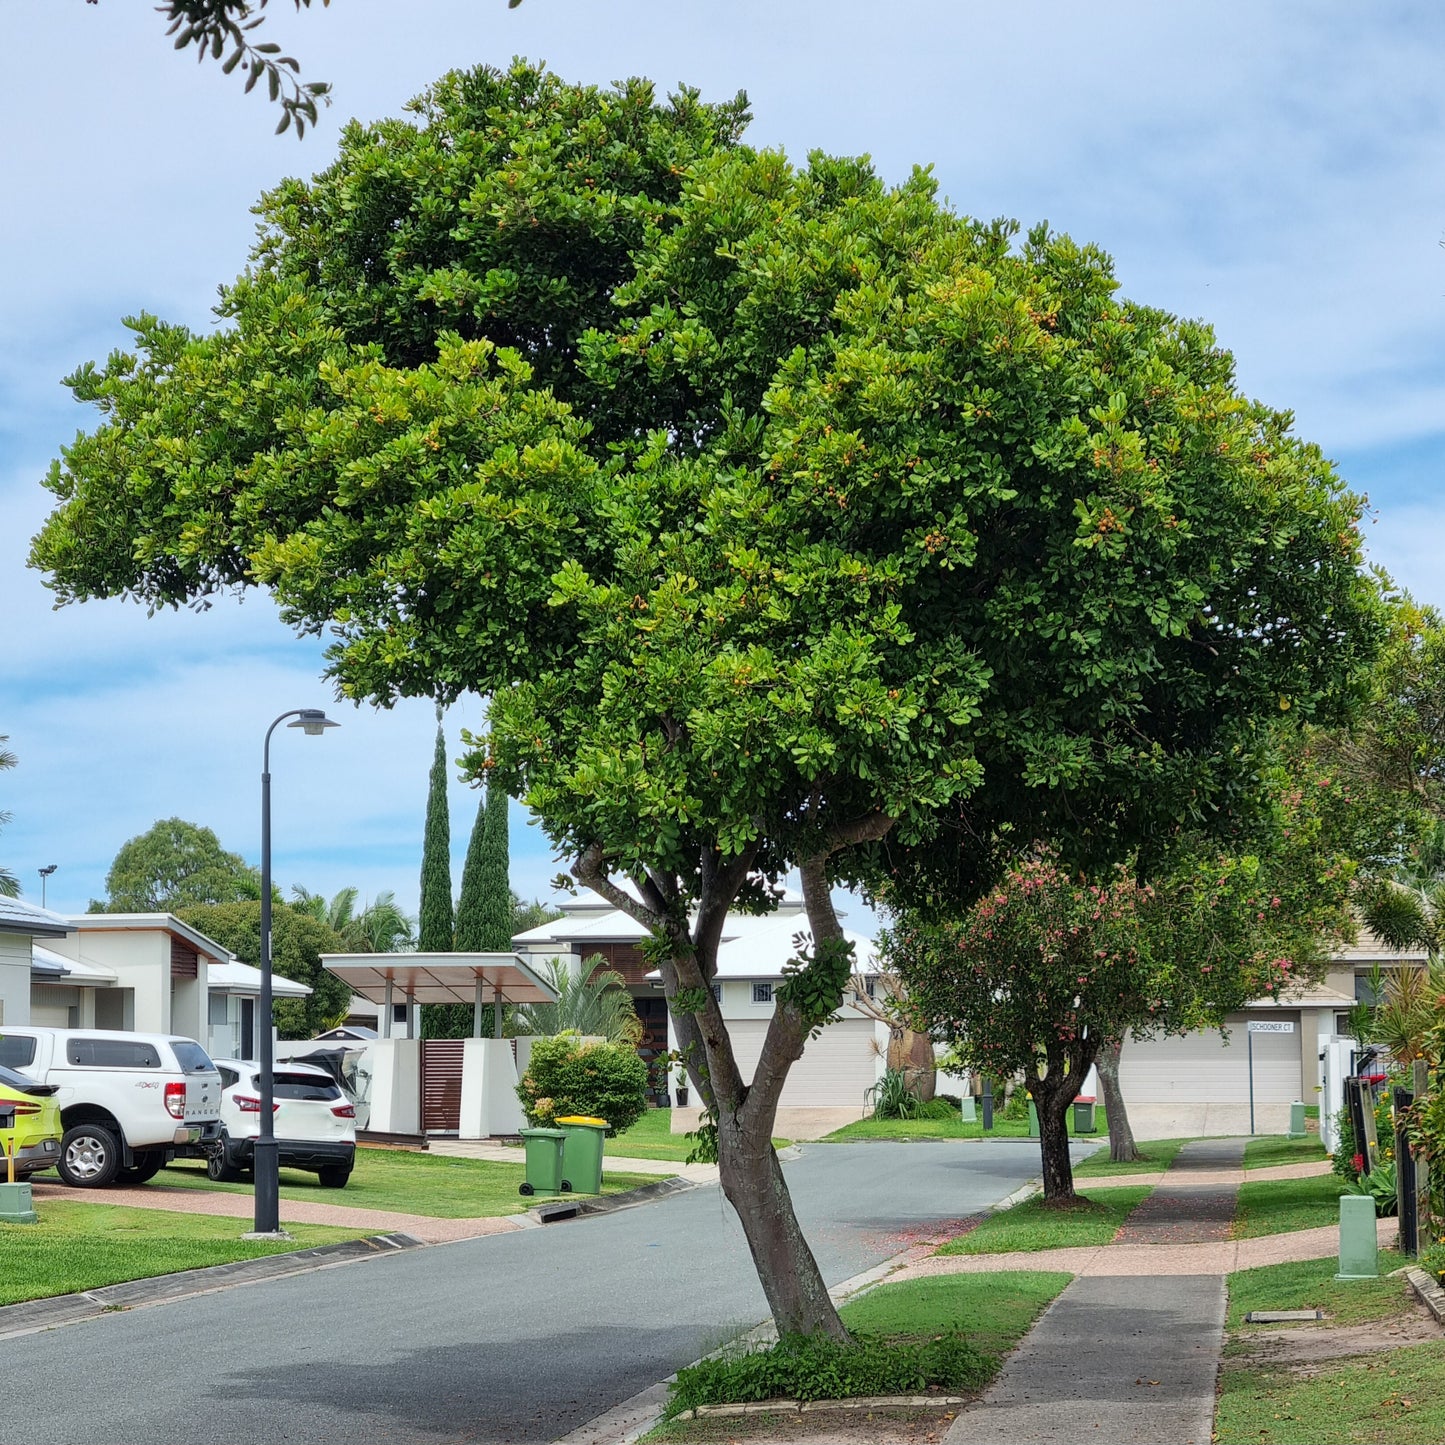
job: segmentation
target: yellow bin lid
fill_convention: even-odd
[[[580,1116],[559,1117],[555,1122],[564,1125],[575,1125],[588,1126],[605,1129],[609,1127],[606,1121],[600,1118]]]

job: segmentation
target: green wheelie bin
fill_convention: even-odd
[[[606,1120],[584,1116],[569,1116],[556,1119],[556,1123],[565,1131],[565,1170],[571,1188],[580,1193],[600,1194],[601,1187],[605,1133],[609,1127]]]
[[[519,1131],[524,1143],[525,1157],[525,1177],[518,1190],[524,1196],[570,1192],[573,1186],[564,1176],[563,1156],[568,1135],[562,1130],[551,1128],[524,1128]]]

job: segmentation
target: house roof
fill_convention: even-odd
[[[1268,996],[1254,1000],[1244,1006],[1248,1009],[1273,1008],[1319,1007],[1352,1008],[1358,1001],[1352,996],[1346,995],[1323,985],[1308,985],[1298,990],[1287,990],[1279,997]]]
[[[774,979],[784,976],[784,966],[796,957],[797,949],[794,940],[800,933],[812,941],[805,915],[773,914],[747,921],[758,925],[718,949],[716,981],[743,979]],[[876,946],[873,940],[851,930],[845,930],[845,937],[854,947],[854,971],[864,975],[877,972]],[[660,970],[648,974],[649,979],[661,978]]]
[[[623,910],[609,908],[604,905],[602,912],[589,907],[521,933],[513,939],[514,945],[532,950],[537,945],[596,942],[636,942],[646,937],[649,931]],[[802,896],[790,890],[782,893],[777,911],[763,915],[728,913],[722,937],[726,942],[753,933],[780,918],[798,919],[803,917]]]
[[[242,996],[259,995],[261,984],[261,971],[232,957],[223,962],[208,964],[207,975],[210,990]],[[308,986],[281,976],[273,971],[272,982],[273,996],[280,998],[302,998],[310,995],[313,990]]]
[[[223,962],[234,957],[232,953],[201,932],[168,913],[91,913],[70,916],[67,921],[68,929],[83,933],[125,931],[162,931],[183,941],[209,959]]]
[[[118,974],[109,968],[89,961],[73,959],[36,944],[32,946],[32,976],[42,972],[57,982],[74,986],[110,986],[118,981]]]
[[[14,898],[0,896],[0,932],[26,934],[32,937],[62,937],[73,930],[73,925],[65,917]]]
[[[409,994],[417,1003],[474,1004],[479,980],[485,1002],[491,1002],[493,991],[500,989],[504,1003],[556,1002],[558,992],[515,953],[413,953],[321,955],[325,968],[343,980],[357,994],[371,1002],[385,1002],[387,980],[392,981],[395,1001],[404,1001]]]

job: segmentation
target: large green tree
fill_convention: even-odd
[[[351,995],[347,984],[325,969],[320,956],[351,951],[340,936],[306,912],[282,904],[272,909],[272,966],[277,974],[312,988],[306,999],[277,999],[273,1007],[277,1030],[284,1039],[306,1039],[314,1036],[347,1010]],[[258,900],[185,907],[178,910],[176,915],[255,968],[260,964],[260,904]]]
[[[222,848],[215,832],[177,817],[158,821],[144,833],[128,840],[118,851],[107,874],[105,901],[91,901],[90,912],[175,912],[194,905],[229,903],[260,898],[260,874],[239,855]]]
[[[348,128],[334,167],[266,196],[252,269],[222,294],[223,329],[203,335],[140,317],[135,348],[71,378],[102,418],[50,471],[58,506],[32,547],[62,601],[122,592],[159,606],[254,583],[270,588],[294,626],[331,633],[330,672],[349,697],[488,693],[492,710],[471,762],[530,806],[576,876],[645,926],[692,1079],[717,1122],[720,1166],[780,1330],[842,1333],[769,1140],[790,1067],[842,999],[852,964],[830,891],[840,877],[892,877],[920,896],[957,898],[995,873],[1006,835],[1049,831],[1069,856],[1121,857],[1181,818],[1220,816],[1252,789],[1254,734],[1266,717],[1329,715],[1374,644],[1374,592],[1359,573],[1358,502],[1280,413],[1242,397],[1209,328],[1120,300],[1107,256],[1047,231],[971,223],[941,207],[926,173],[889,189],[863,161],[814,156],[805,169],[737,144],[744,103],[713,107],[684,91],[663,105],[640,80],[604,93],[521,66],[449,75],[416,104],[414,121]],[[710,984],[727,911],[771,907],[770,882],[798,868],[812,931],[778,999],[755,1070],[745,1080]]]
[[[448,763],[444,733],[439,720],[438,725],[426,807],[420,882],[420,901],[417,947],[424,952],[449,952],[454,946],[453,904],[451,890],[450,835],[448,796]]]
[[[514,933],[515,897],[510,889],[509,864],[508,798],[504,790],[489,779],[479,806],[463,870],[456,922],[456,948],[460,951],[509,951]]]

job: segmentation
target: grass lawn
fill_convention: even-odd
[[[1278,1327],[1245,1325],[1244,1316],[1254,1310],[1322,1309],[1332,1324],[1353,1324],[1393,1316],[1414,1296],[1404,1279],[1383,1277],[1407,1262],[1401,1254],[1380,1251],[1381,1279],[1338,1281],[1333,1278],[1339,1264],[1335,1258],[1270,1265],[1229,1274],[1227,1328],[1249,1330]]]
[[[284,1168],[280,1170],[281,1198],[450,1218],[498,1216],[518,1212],[544,1201],[519,1195],[518,1186],[523,1177],[522,1161],[515,1164],[455,1158],[407,1151],[358,1148],[355,1169],[344,1190],[322,1188],[315,1174]],[[189,1160],[175,1162],[156,1175],[153,1185],[204,1188],[250,1194],[252,1182],[216,1184],[207,1179],[203,1161]],[[620,1192],[656,1181],[654,1176],[604,1172],[603,1194]]]
[[[1153,1191],[1148,1185],[1107,1189],[1077,1208],[1050,1207],[1036,1199],[993,1214],[972,1231],[940,1247],[939,1254],[977,1254],[1041,1250],[1053,1248],[1109,1244],[1129,1213]]]
[[[1287,1368],[1251,1369],[1227,1367],[1221,1375],[1216,1410],[1215,1445],[1369,1445],[1386,1439],[1393,1445],[1438,1445],[1445,1437],[1445,1348],[1430,1343],[1372,1355],[1358,1356],[1304,1376]]]
[[[1333,1174],[1306,1178],[1247,1182],[1241,1185],[1231,1237],[1238,1239],[1337,1224],[1339,1216],[1338,1200],[1348,1187]]]
[[[1167,1169],[1183,1145],[1191,1140],[1185,1138],[1142,1141],[1136,1146],[1143,1157],[1142,1161],[1127,1163],[1110,1162],[1106,1139],[1104,1149],[1073,1165],[1074,1178],[1102,1177],[1161,1171]]]
[[[671,1134],[671,1108],[651,1108],[628,1130],[606,1141],[606,1152],[621,1157],[685,1162],[695,1143],[682,1134]],[[773,1144],[778,1149],[786,1147],[790,1141],[775,1137]]]
[[[0,1224],[0,1305],[96,1288],[101,1286],[357,1238],[363,1231],[316,1226],[288,1225],[293,1242],[244,1242],[238,1237],[249,1221],[47,1199],[39,1204],[40,1223],[32,1225]]]
[[[1072,1277],[1062,1272],[1023,1272],[1006,1274],[941,1277],[881,1286],[842,1308],[842,1319],[855,1336],[906,1348],[924,1346],[948,1336],[961,1336],[969,1348],[969,1383],[958,1390],[979,1390],[996,1374],[1002,1360]],[[748,1387],[767,1384],[779,1377],[762,1362],[768,1352],[758,1351],[751,1356],[725,1356],[710,1372],[708,1398],[772,1398],[771,1392]],[[742,1423],[734,1418],[666,1423],[645,1437],[647,1442],[694,1442],[734,1440]],[[772,1437],[754,1433],[753,1427],[767,1431],[766,1416],[752,1416],[745,1427],[754,1440]],[[938,1420],[937,1412],[928,1412],[929,1420]]]
[[[1320,1161],[1329,1157],[1316,1134],[1292,1140],[1286,1136],[1271,1136],[1252,1139],[1246,1146],[1243,1167],[1247,1170],[1259,1168]]]
[[[1000,1111],[995,1114],[993,1131],[986,1135],[980,1122],[964,1123],[956,1110],[947,1117],[904,1120],[868,1118],[848,1124],[828,1135],[821,1142],[848,1142],[877,1139],[891,1140],[1017,1138],[1029,1138],[1028,1119],[1004,1120]],[[1103,1108],[1096,1108],[1096,1133],[1077,1136],[1082,1139],[1098,1139],[1107,1144],[1107,1126]],[[1073,1112],[1070,1108],[1068,1119],[1068,1131],[1073,1136]]]

